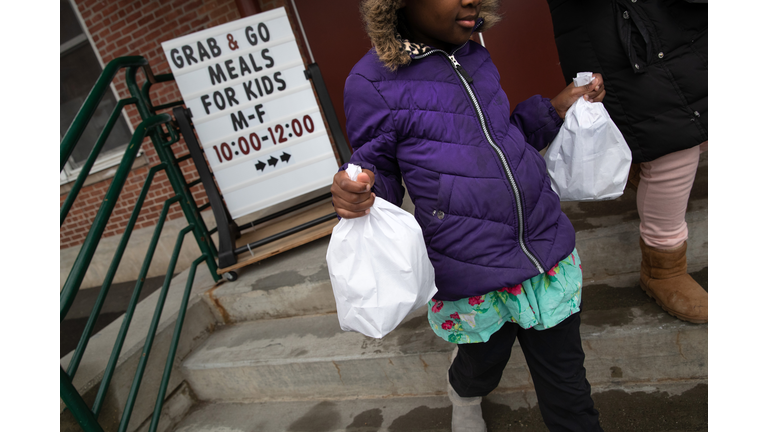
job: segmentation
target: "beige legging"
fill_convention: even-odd
[[[640,179],[637,191],[637,206],[641,221],[640,226],[640,234],[647,246],[663,249],[675,248],[683,243],[688,237],[688,232],[685,216],[688,201],[699,161],[699,154],[707,150],[708,140],[700,145],[689,149],[668,154],[650,162],[640,163]]]

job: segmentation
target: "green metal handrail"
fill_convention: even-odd
[[[160,164],[151,168],[140,193],[114,256],[104,280],[99,294],[77,347],[75,350],[67,372],[69,376],[74,377],[93,331],[96,321],[100,313],[109,290],[131,235],[136,222],[138,218],[144,202],[156,173],[165,169],[165,164]]]
[[[197,267],[205,260],[205,256],[201,256],[192,263],[180,306],[172,339],[167,357],[164,371],[157,397],[152,419],[149,430],[154,432],[157,428],[162,408],[162,402],[164,401],[171,372],[184,321],[193,281],[195,277]]]
[[[218,281],[220,277],[217,272],[218,266],[211,251],[215,250],[213,243],[192,196],[184,180],[184,176],[177,164],[171,162],[175,161],[175,155],[170,147],[172,143],[179,139],[174,128],[167,128],[173,139],[169,142],[164,143],[158,130],[151,131],[150,137],[161,161],[168,163],[168,178],[176,194],[182,195],[182,210],[188,223],[194,226],[194,232],[195,238],[201,250],[207,253],[206,263],[214,279]],[[129,91],[133,97],[146,102],[137,104],[136,106],[142,118],[150,118],[156,108],[152,107],[151,103],[145,95],[149,94],[148,83],[144,84],[144,90],[140,89],[135,80],[127,80]],[[170,75],[151,76],[147,76],[147,82],[170,79]],[[137,68],[131,65],[127,70],[128,75]]]
[[[144,139],[149,136],[161,162],[150,169],[102,285],[100,292],[66,372],[61,367],[60,396],[85,431],[103,431],[97,420],[101,410],[125,340],[170,207],[179,203],[188,225],[179,232],[146,339],[143,353],[138,365],[120,422],[119,431],[126,431],[141,383],[183,241],[187,233],[192,232],[202,254],[194,261],[190,270],[158,394],[149,431],[156,430],[167,388],[189,298],[197,267],[205,261],[214,280],[220,281],[215,260],[216,253],[213,242],[185,181],[171,146],[180,140],[169,115],[157,112],[184,103],[182,101],[156,106],[152,105],[149,95],[150,85],[174,80],[171,74],[153,76],[145,58],[135,56],[115,59],[107,65],[61,142],[61,170],[70,156],[100,101],[119,69],[126,68],[126,81],[132,97],[119,100],[60,210],[60,223],[63,224],[119,115],[126,106],[135,105],[143,121],[135,131],[118,167],[60,294],[60,320],[64,320],[83,281],[88,268]],[[165,172],[173,188],[174,195],[164,203],[121,326],[94,402],[90,410],[72,383],[85,351],[99,315],[152,183],[159,171]],[[136,74],[139,69],[144,70],[147,79],[141,91],[136,82]]]
[[[122,415],[119,427],[118,432],[125,432],[129,421],[147,364],[154,339],[161,316],[166,298],[177,260],[184,238],[188,232],[192,231],[193,227],[190,225],[180,231],[177,237],[177,239],[165,279],[158,298],[155,310],[147,335],[144,346],[129,394]]]
[[[127,98],[119,101],[115,107],[99,137],[92,151],[86,161],[81,168],[80,172],[67,197],[60,211],[60,226],[62,226],[78,193],[82,187],[90,172],[108,137],[122,112],[123,108],[130,104],[134,104],[138,101],[134,98]]]
[[[93,411],[96,415],[100,412],[103,402],[118,360],[133,317],[133,314],[138,303],[142,288],[150,265],[171,204],[179,201],[179,197],[177,196],[165,202],[158,222],[156,226],[135,287],[124,316],[122,325],[117,337],[114,347],[107,366],[93,406]]]
[[[88,407],[72,384],[71,379],[61,367],[60,370],[60,396],[77,420],[83,430],[89,432],[104,432],[96,419],[96,417]]]
[[[92,225],[80,250],[68,277],[61,292],[60,311],[60,321],[63,321],[84,278],[102,235],[118,199],[128,175],[132,168],[133,162],[145,136],[151,128],[165,122],[170,122],[171,116],[167,114],[160,114],[142,122],[136,130],[107,191],[104,199],[95,217]]]

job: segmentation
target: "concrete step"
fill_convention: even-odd
[[[205,297],[222,325],[196,350],[186,358],[180,368],[192,395],[201,401],[175,430],[365,431],[394,430],[450,430],[450,405],[445,396],[445,377],[452,345],[440,340],[427,326],[425,308],[409,316],[393,333],[380,340],[340,331],[325,261],[328,238],[322,239],[240,270],[239,280],[211,288]],[[621,198],[610,202],[561,204],[577,230],[577,243],[585,273],[581,331],[588,375],[605,430],[640,430],[681,431],[706,430],[708,326],[685,323],[668,315],[641,291],[636,282],[639,277],[638,217],[635,205],[636,193],[629,188]],[[490,432],[524,427],[528,430],[545,430],[536,406],[532,383],[520,348],[515,347],[500,387],[483,402]],[[688,207],[689,240],[688,259],[694,278],[707,288],[707,160],[704,154]]]
[[[323,238],[257,264],[240,269],[238,280],[219,285],[208,292],[206,299],[217,313],[221,323],[227,324],[258,320],[317,314],[334,313],[336,308],[325,259],[329,238]],[[626,222],[578,231],[576,235],[576,243],[582,262],[585,286],[608,282],[621,285],[630,285],[639,279],[641,257],[638,233],[639,219]],[[698,271],[708,265],[708,224],[707,209],[687,213],[689,243],[687,252],[689,271]]]
[[[330,238],[326,237],[239,270],[238,280],[220,285],[209,291],[206,298],[218,316],[219,322],[226,324],[265,319],[317,314],[332,313],[336,310],[326,264],[325,256]],[[582,260],[585,285],[611,282],[623,286],[634,284],[639,277],[641,255],[639,248],[639,216],[636,209],[636,193],[628,188],[620,198],[610,201],[587,203],[563,202],[562,207],[577,230],[576,245]],[[693,188],[686,217],[689,229],[688,265],[690,271],[698,271],[707,266],[708,260],[707,163],[706,152],[702,157]],[[404,208],[413,210],[412,204],[405,201]]]
[[[442,395],[445,390],[445,376],[453,346],[436,336],[429,327],[426,318],[426,307],[408,317],[395,331],[379,341],[356,333],[340,331],[336,313],[245,322],[222,327],[215,332],[194,352],[187,357],[182,366],[183,376],[199,399],[210,401],[233,401],[318,400],[362,397],[371,398]],[[588,378],[595,385],[618,385],[707,379],[707,342],[708,326],[691,324],[672,318],[636,286],[625,287],[597,284],[584,289],[581,330]],[[522,352],[516,346],[499,387],[500,391],[532,390],[532,385]],[[706,269],[694,276],[706,284]]]
[[[189,415],[175,427],[176,432],[272,431],[309,432],[364,432],[387,431],[412,432],[449,432],[451,428],[451,404],[446,396],[422,396],[379,399],[358,398],[342,400],[335,399],[287,402],[223,403],[202,403],[194,407]],[[689,382],[658,383],[651,385],[631,385],[618,388],[612,385],[591,387],[595,406],[600,413],[601,426],[608,431],[638,431],[683,432],[707,430],[708,412],[707,381]],[[546,432],[534,393],[528,390],[517,392],[493,392],[483,400],[482,407],[489,432],[516,430]]]

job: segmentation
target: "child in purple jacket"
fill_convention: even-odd
[[[331,189],[337,214],[347,219],[366,215],[376,197],[401,206],[405,184],[416,208],[414,214],[421,227],[435,275],[438,292],[429,303],[428,320],[437,335],[457,345],[448,375],[448,395],[453,404],[453,431],[485,431],[479,402],[498,385],[515,339],[519,340],[532,376],[543,417],[550,430],[601,431],[583,366],[584,358],[579,331],[582,276],[573,227],[560,208],[558,196],[553,192],[540,151],[556,136],[568,108],[580,97],[600,102],[605,94],[599,74],[590,85],[577,88],[572,84],[551,100],[537,95],[517,105],[510,117],[510,104],[500,87],[499,74],[485,49],[469,39],[473,31],[483,31],[498,21],[496,0],[362,0],[360,9],[374,47],[354,66],[346,82],[344,98],[347,130],[354,152],[350,161],[364,168],[356,182],[349,179],[344,168],[335,175]]]

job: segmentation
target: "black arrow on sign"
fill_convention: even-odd
[[[282,161],[287,163],[289,160],[291,156],[291,155],[284,152],[281,156],[280,158]]]
[[[269,160],[268,158],[268,164],[271,166],[276,166],[279,160],[273,156],[271,156]]]
[[[256,169],[262,171],[264,171],[264,169],[266,166],[267,165],[263,162],[259,160],[257,164],[255,164]]]

